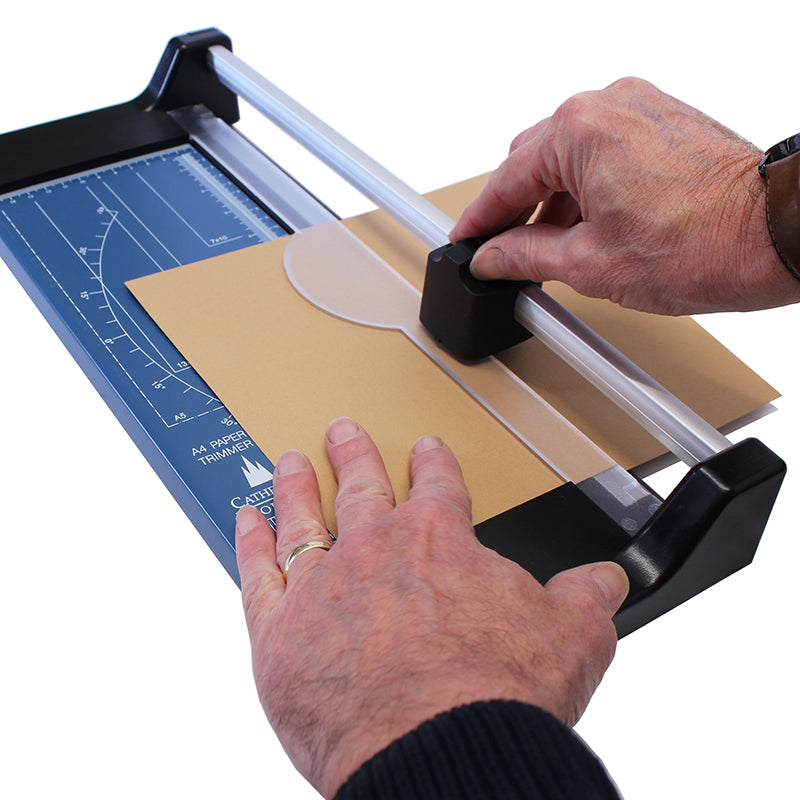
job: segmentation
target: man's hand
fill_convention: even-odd
[[[714,121],[641,80],[624,78],[602,91],[575,95],[552,116],[519,135],[512,144],[510,155],[492,176],[487,186],[464,212],[451,234],[451,240],[490,235],[511,228],[484,245],[473,260],[472,271],[477,277],[563,281],[584,295],[609,299],[626,307],[668,315],[771,307],[800,300],[800,282],[793,278],[774,252],[766,222],[764,182],[757,170],[761,151]],[[534,224],[525,225],[539,202],[543,204]]]
[[[262,705],[281,742],[300,772],[326,797],[332,797],[343,782],[367,759],[439,712],[478,700],[515,699],[543,707],[571,726],[578,720],[612,659],[617,637],[611,619],[629,589],[624,570],[613,564],[589,565],[558,574],[544,587],[520,567],[480,545],[470,520],[470,498],[455,457],[437,437],[427,437],[416,443],[410,457],[411,490],[407,501],[397,505],[378,450],[364,430],[345,417],[330,424],[326,439],[329,457],[339,483],[336,510],[339,538],[330,550],[309,549],[291,562],[285,582],[281,569],[296,546],[308,541],[328,542],[314,469],[303,455],[291,450],[278,460],[274,480],[278,540],[263,516],[251,507],[238,512],[236,543],[245,612],[252,643],[254,672]]]

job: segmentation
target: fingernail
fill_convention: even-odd
[[[348,417],[340,417],[331,422],[326,433],[329,442],[334,445],[341,444],[355,437],[359,431],[359,427],[353,420]]]
[[[505,277],[508,273],[505,256],[504,252],[496,247],[489,247],[478,251],[470,263],[470,271],[474,277],[481,279],[497,279]]]
[[[426,451],[444,447],[444,443],[438,436],[425,436],[418,440],[415,444],[412,450],[412,454],[416,455]]]
[[[236,519],[236,535],[243,536],[249,533],[258,526],[263,518],[263,516],[259,510],[251,506],[244,506],[237,512]]]
[[[614,562],[604,562],[594,567],[589,574],[606,598],[608,607],[612,614],[616,612],[625,600],[630,588],[629,579],[623,568]]]
[[[275,475],[285,476],[299,472],[305,469],[309,466],[309,462],[305,455],[296,450],[287,450],[278,460],[275,471]]]

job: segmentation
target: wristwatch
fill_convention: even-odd
[[[767,150],[759,166],[759,172],[766,179],[767,195],[767,220],[769,231],[778,254],[782,261],[793,275],[800,281],[800,133],[780,142]]]

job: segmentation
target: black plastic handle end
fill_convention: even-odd
[[[613,560],[625,568],[631,583],[630,594],[614,619],[620,637],[632,632],[749,564],[754,556],[787,469],[784,462],[757,439],[747,439],[692,467],[642,530],[632,537],[569,482],[475,527],[480,541],[528,570],[543,584],[561,570],[596,561]]]
[[[625,568],[631,581],[631,592],[614,620],[620,636],[630,632],[675,607],[751,563],[753,559],[786,472],[786,463],[757,439],[747,439],[692,467],[647,525],[626,547],[611,557]]]
[[[239,120],[238,99],[236,94],[223,85],[208,64],[208,49],[218,44],[232,51],[232,44],[229,37],[217,29],[210,28],[174,37],[168,42],[148,87],[136,101],[139,106],[148,110],[157,109],[165,112],[188,106],[201,104],[231,125]]]

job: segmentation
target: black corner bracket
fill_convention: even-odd
[[[175,37],[168,43],[152,79],[143,93],[127,102],[2,135],[0,139],[0,194],[158,150],[188,142],[188,134],[167,113],[183,106],[203,105],[231,125],[239,119],[237,96],[222,84],[207,64],[208,49],[216,44],[231,49],[231,41],[226,35],[214,28]]]
[[[628,634],[751,563],[786,471],[785,463],[757,439],[744,440],[692,467],[642,530],[631,537],[586,498],[574,484],[568,483],[475,527],[480,542],[520,564],[543,583],[559,571],[586,563],[605,560],[615,561],[624,567],[631,582],[630,594],[614,619],[620,637]]]
[[[215,28],[203,30],[178,36],[170,40],[147,88],[134,102],[143,109],[169,111],[188,106],[202,104],[218,117],[231,125],[239,120],[238,101],[236,94],[224,86],[208,65],[208,49],[216,44],[232,51],[232,44],[229,37]]]
[[[631,592],[614,620],[621,636],[632,631],[751,563],[753,559],[785,474],[787,464],[757,439],[747,439],[692,467],[642,531],[611,558],[625,568],[631,582]]]

